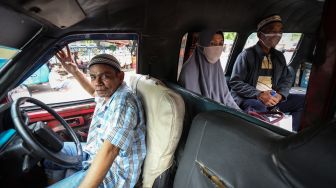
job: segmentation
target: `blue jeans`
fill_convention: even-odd
[[[83,169],[83,167],[81,163],[79,165],[72,168],[67,168],[59,165],[51,161],[47,160],[45,160],[43,164],[45,168],[45,172],[48,178],[53,180],[58,181],[58,182],[50,186],[51,187],[55,188],[59,187],[61,188],[65,187],[70,188],[74,188],[78,187],[81,181],[82,181],[86,174],[87,169]],[[64,145],[61,151],[63,153],[66,155],[71,156],[77,156],[76,146],[74,142],[64,142]],[[83,160],[85,160],[90,156],[84,152],[83,153]],[[82,147],[84,147],[85,143],[82,143]]]
[[[303,111],[304,105],[304,101],[305,95],[299,94],[289,94],[286,101],[282,101],[275,106],[278,107],[280,111],[284,112],[285,113],[290,113],[292,116],[292,128],[294,131],[298,131],[300,127],[301,116]],[[267,106],[265,106],[262,102],[257,99],[245,99],[247,100],[243,100],[240,106],[245,112],[250,111],[264,112],[269,110]]]

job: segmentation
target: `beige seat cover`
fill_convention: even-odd
[[[170,167],[172,166],[174,154],[176,148],[182,132],[183,121],[185,110],[184,102],[181,96],[165,86],[162,82],[154,78],[150,78],[147,76],[136,74],[130,76],[129,80],[132,88],[142,99],[146,117],[146,121],[147,133],[146,138],[147,154],[144,162],[143,175],[143,187],[152,187],[155,180],[161,174]]]

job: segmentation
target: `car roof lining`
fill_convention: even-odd
[[[284,32],[297,32],[308,34],[316,35],[320,25],[324,3],[316,0],[246,0],[242,1],[230,0],[215,0],[211,2],[200,0],[162,0],[158,2],[154,0],[135,1],[131,0],[99,0],[95,1],[83,0],[77,2],[86,15],[85,19],[73,25],[63,29],[59,28],[45,19],[25,9],[24,6],[26,1],[18,0],[4,0],[0,2],[1,8],[6,7],[11,16],[0,17],[17,23],[9,29],[19,32],[14,35],[9,31],[5,32],[0,29],[0,41],[5,41],[10,47],[19,48],[27,42],[28,31],[32,30],[37,26],[44,29],[37,38],[31,42],[24,51],[31,56],[34,52],[34,57],[41,56],[47,49],[50,44],[54,44],[62,38],[68,35],[79,33],[105,32],[136,33],[139,35],[139,40],[138,73],[149,74],[159,79],[176,81],[179,52],[182,37],[185,33],[193,31],[200,31],[206,28],[213,28],[231,32],[237,32],[239,36],[248,34],[254,32],[257,24],[262,17],[275,13],[279,13],[282,17],[284,21]],[[33,25],[24,24],[25,28],[20,23],[21,19],[28,19]],[[33,60],[34,63],[25,58],[24,62],[34,66],[36,58],[28,58]],[[28,65],[17,65],[12,68],[28,69]],[[14,61],[21,61],[20,59],[27,56],[22,53]],[[8,20],[1,22],[1,26],[5,27]]]
[[[43,0],[31,0],[23,4],[23,8],[27,11],[28,11],[48,21],[56,26],[60,28],[66,28],[75,24],[81,21],[86,18],[85,14],[77,2],[78,1],[68,0],[47,1]]]
[[[239,32],[244,31],[254,31],[258,22],[264,17],[271,14],[278,13],[282,16],[285,24],[285,30],[292,32],[316,33],[321,17],[323,7],[323,3],[316,0],[270,0],[266,1],[250,0],[241,1],[229,0],[218,0],[209,2],[201,0],[163,0],[159,2],[152,0],[143,1],[121,0],[99,0],[95,1],[81,0],[71,4],[69,0],[54,0],[48,1],[50,5],[40,5],[43,0],[27,1],[30,3],[23,3],[19,0],[7,1],[10,6],[20,7],[17,10],[30,16],[39,18],[42,25],[46,25],[51,24],[58,27],[51,27],[59,33],[67,32],[80,29],[89,30],[111,29],[112,30],[135,30],[147,34],[169,35],[169,33],[183,30],[185,32],[199,28],[211,27],[215,25],[219,29]],[[40,13],[34,12],[33,6],[41,8]],[[70,8],[65,9],[55,8],[56,7],[62,7],[65,5]],[[54,8],[59,12],[53,12]],[[240,14],[244,11],[244,15]]]

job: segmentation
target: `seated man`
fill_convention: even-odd
[[[262,20],[257,27],[257,35],[259,39],[258,43],[240,53],[236,60],[230,80],[231,91],[234,98],[238,105],[245,111],[253,111],[264,112],[272,109],[275,107],[279,108],[281,112],[287,112],[291,113],[293,117],[292,128],[295,132],[299,130],[300,121],[304,103],[304,95],[294,94],[288,94],[291,87],[291,75],[288,70],[284,55],[279,51],[275,49],[282,36],[283,26],[280,16],[276,15],[273,15]]]
[[[223,33],[220,31],[215,32],[209,31],[204,31],[200,33],[199,42],[196,46],[193,53],[189,58],[184,64],[181,71],[178,82],[182,86],[189,90],[214,100],[232,108],[239,109],[239,108],[232,97],[229,91],[223,70],[221,65],[220,58],[223,50],[224,38]]]
[[[67,53],[61,51],[56,55],[66,70],[73,75],[88,92],[95,96],[96,106],[90,127],[87,142],[83,144],[83,163],[74,169],[76,172],[70,176],[52,185],[52,187],[116,187],[120,188],[125,187],[134,187],[139,177],[142,164],[146,154],[145,135],[145,122],[143,110],[140,101],[137,97],[126,85],[123,81],[124,77],[124,73],[121,69],[119,62],[114,56],[106,54],[101,54],[93,57],[89,64],[89,69],[91,80],[91,84],[86,78],[84,74],[78,70],[78,68],[72,59],[69,48],[67,46]],[[63,171],[64,175],[65,168],[46,160],[44,163],[47,175],[51,178],[59,179],[61,177],[55,177]],[[76,155],[75,143],[66,143],[61,151],[69,155]]]

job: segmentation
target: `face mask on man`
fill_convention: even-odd
[[[204,48],[203,52],[205,56],[209,63],[214,64],[220,59],[221,54],[223,50],[223,46],[210,46],[208,47],[204,47]]]
[[[279,42],[282,36],[282,33],[276,33],[266,34],[262,32],[260,33],[264,36],[260,38],[260,40],[265,46],[266,47],[270,49],[271,48],[275,48],[275,47]]]

